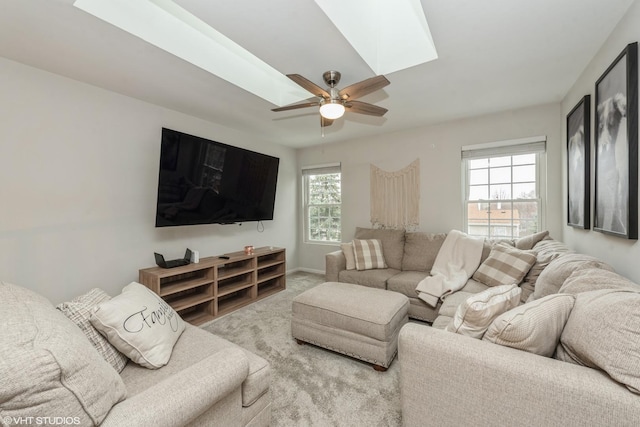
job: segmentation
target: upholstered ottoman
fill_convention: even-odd
[[[352,284],[333,282],[326,282],[304,292],[293,299],[291,327],[293,336],[299,344],[309,343],[347,355],[371,363],[376,370],[385,371],[389,366],[397,352],[398,335],[401,328],[408,320],[409,301],[407,297],[399,293]]]

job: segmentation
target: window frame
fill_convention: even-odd
[[[342,231],[342,173],[340,163],[332,164],[312,166],[302,167],[302,174],[303,200],[303,227],[304,243],[312,244],[329,245],[335,246],[337,244],[341,243]],[[310,234],[311,230],[311,223],[310,210],[313,207],[326,207],[330,209],[334,207],[340,208],[339,226],[340,238],[337,240],[318,240],[312,239]],[[328,175],[331,174],[340,174],[340,203],[310,204],[310,183],[309,176],[316,175]]]
[[[494,203],[498,202],[513,203],[535,201],[538,205],[537,231],[545,230],[546,224],[546,136],[541,136],[514,140],[502,141],[485,144],[479,144],[462,147],[461,159],[462,187],[462,200],[463,220],[462,229],[469,233],[469,219],[468,210],[469,203]],[[492,200],[489,193],[489,200],[469,200],[470,188],[470,164],[471,160],[487,159],[491,158],[522,155],[535,153],[535,184],[536,198],[530,199],[519,199],[513,198],[501,200]],[[513,228],[510,236],[492,236],[489,228],[487,239],[509,238],[514,239],[520,236],[513,236]],[[511,180],[510,184],[513,185],[513,164],[511,164]],[[506,225],[512,229],[513,225]],[[513,216],[511,220],[513,224]]]

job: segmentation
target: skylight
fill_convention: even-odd
[[[333,0],[314,0],[369,66],[377,75],[390,73],[430,61],[438,57],[424,12],[420,0],[351,0],[347,1]]]
[[[207,71],[278,106],[284,106],[308,98],[309,94],[285,76],[249,52],[170,0],[75,0],[74,6],[150,43]]]

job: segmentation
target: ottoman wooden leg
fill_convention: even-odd
[[[296,338],[296,340],[295,338],[297,344],[300,345],[304,345],[307,343],[301,340]]]
[[[387,371],[388,368],[381,366],[382,365],[373,364],[372,366],[374,370],[379,372],[383,372]]]

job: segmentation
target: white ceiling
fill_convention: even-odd
[[[318,112],[313,108],[276,113],[269,111],[274,105],[73,7],[73,0],[0,0],[0,56],[227,126],[253,133],[257,138],[293,147],[301,147],[362,137],[510,109],[561,101],[634,0],[421,0],[439,56],[437,60],[387,75],[391,85],[361,99],[390,109],[383,118],[348,113],[325,130],[325,137],[321,138]],[[333,69],[342,72],[340,88],[373,76],[373,72],[312,0],[236,0],[232,1],[174,0],[180,5],[284,74],[299,73],[323,87],[322,72]]]

